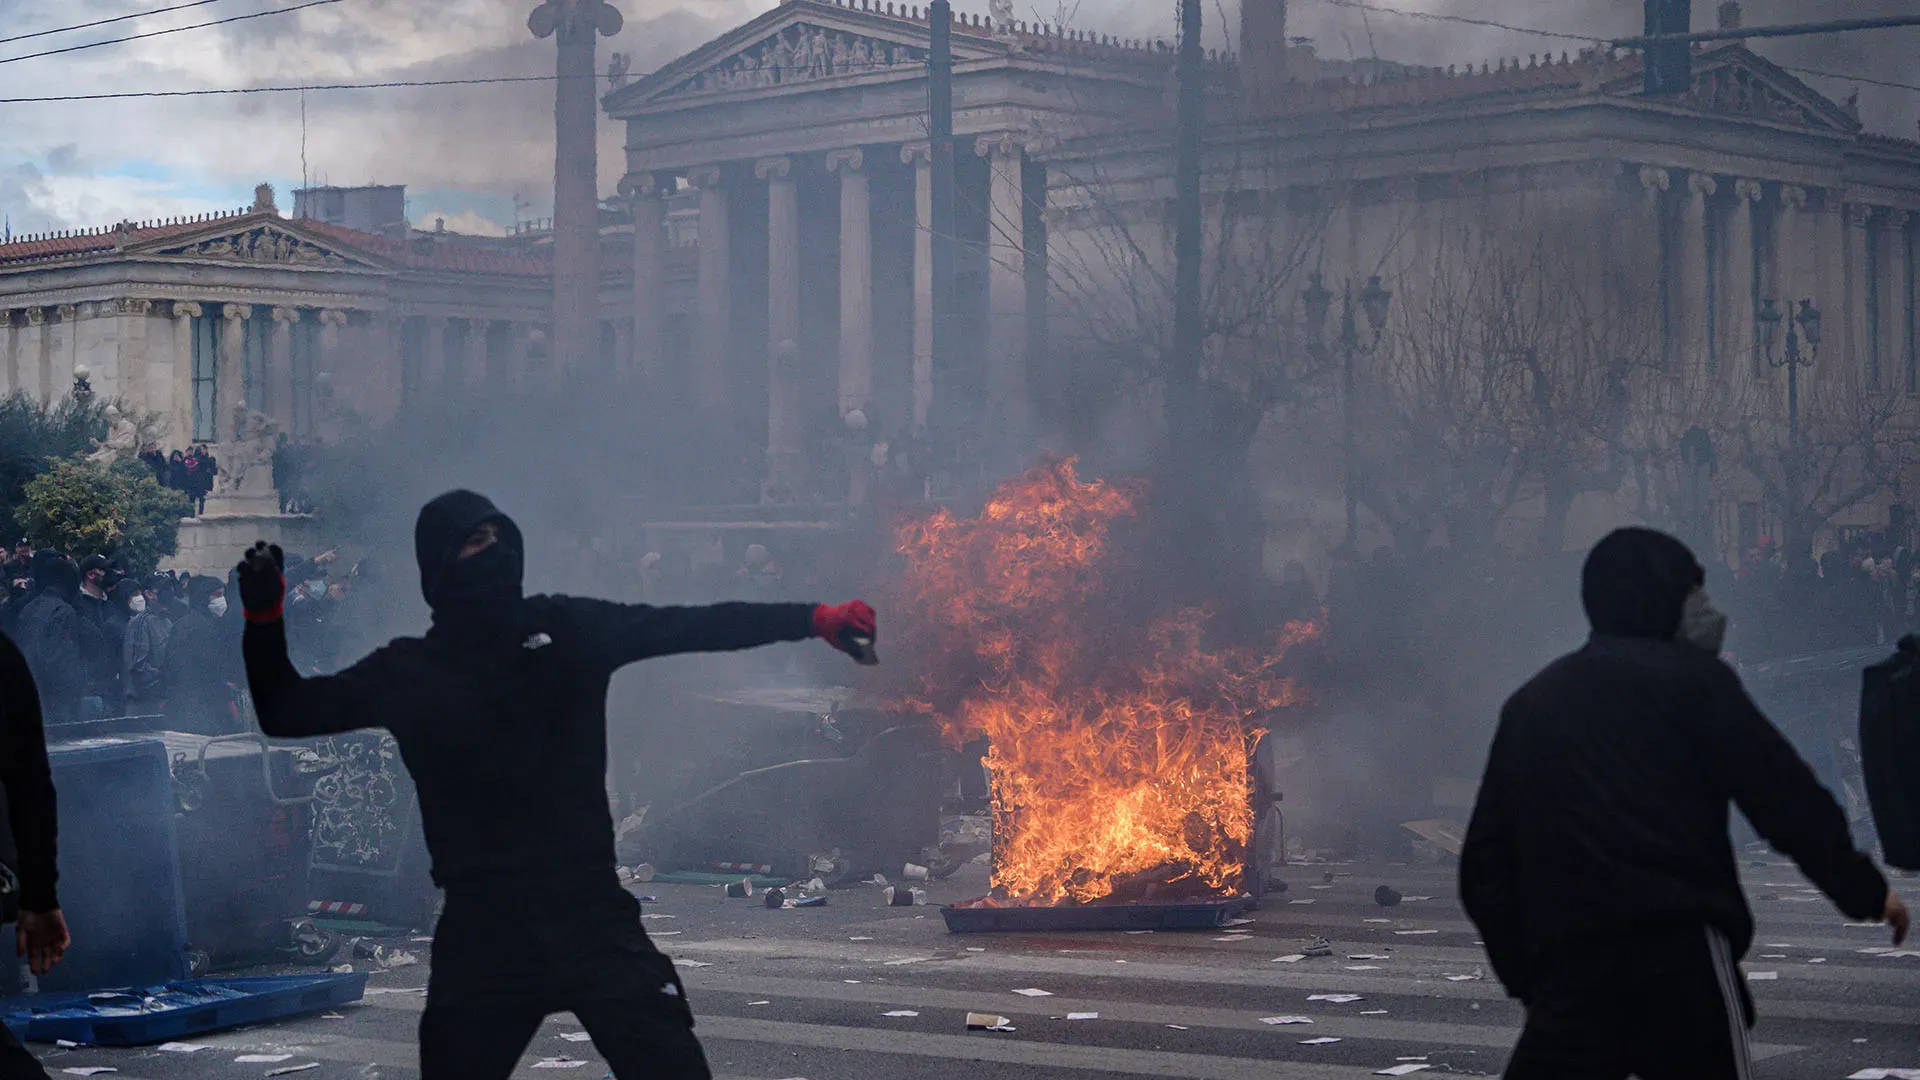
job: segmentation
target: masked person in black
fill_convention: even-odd
[[[43,976],[55,965],[72,942],[56,897],[57,806],[36,684],[21,653],[11,640],[0,634],[0,788],[5,797],[0,845],[12,848],[19,874],[19,910],[15,935],[17,953],[27,958],[31,972]],[[38,1061],[0,1024],[0,1080],[46,1080],[47,1074]]]
[[[425,505],[415,527],[415,548],[433,624],[423,638],[399,638],[337,674],[302,678],[288,660],[282,608],[285,588],[279,549],[257,544],[238,569],[247,622],[242,648],[260,726],[271,737],[308,737],[381,726],[392,732],[417,789],[434,881],[445,890],[445,908],[436,931],[427,1004],[420,1028],[423,1080],[503,1080],[547,1014],[570,1009],[621,1080],[710,1077],[679,978],[642,929],[638,903],[616,878],[612,822],[606,794],[606,695],[611,674],[626,663],[673,653],[734,650],[819,636],[850,652],[875,631],[873,609],[858,601],[838,606],[726,603],[703,607],[652,607],[562,596],[522,597],[523,534],[480,494],[454,490]]]
[[[1762,715],[1719,655],[1726,622],[1703,591],[1704,571],[1681,541],[1653,530],[1627,527],[1607,535],[1589,552],[1580,589],[1593,632],[1585,647],[1554,661],[1504,705],[1459,864],[1463,902],[1507,991],[1526,1005],[1526,1025],[1505,1074],[1513,1080],[1745,1080],[1749,1075],[1747,1033],[1754,1015],[1737,962],[1751,944],[1755,926],[1740,885],[1729,834],[1729,803],[1736,804],[1765,840],[1792,859],[1848,917],[1890,922],[1896,946],[1905,938],[1909,913],[1868,858],[1855,850],[1843,813],[1783,735]]]

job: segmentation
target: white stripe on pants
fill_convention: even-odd
[[[1751,1066],[1746,1019],[1740,991],[1740,981],[1743,977],[1732,956],[1730,943],[1723,933],[1716,928],[1708,927],[1706,931],[1709,952],[1720,987],[1732,1039],[1735,1073],[1739,1080],[1751,1080]]]

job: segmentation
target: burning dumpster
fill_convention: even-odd
[[[1129,541],[1145,495],[1140,484],[1080,480],[1071,459],[1049,462],[1002,486],[975,518],[943,510],[900,527],[895,540],[905,567],[900,602],[916,679],[908,704],[938,719],[953,746],[984,735],[992,797],[993,856],[990,893],[946,910],[950,929],[1143,927],[1163,913],[1169,925],[1213,925],[1244,901],[1244,876],[1255,823],[1250,758],[1271,719],[1304,702],[1304,690],[1285,673],[1287,651],[1319,634],[1315,623],[1289,623],[1261,648],[1210,639],[1211,613],[1204,606],[1155,609]]]

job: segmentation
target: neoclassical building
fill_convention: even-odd
[[[629,173],[622,186],[638,222],[631,270],[634,362],[647,369],[663,362],[660,197],[698,193],[698,260],[687,371],[671,374],[701,406],[764,424],[770,460],[798,452],[801,432],[862,408],[901,430],[951,409],[994,441],[1029,434],[1037,401],[1073,382],[1048,367],[1073,362],[1069,339],[1092,322],[1156,348],[1169,339],[1161,302],[1141,302],[1142,283],[1170,272],[1172,173],[1172,54],[1166,45],[959,15],[954,34],[959,337],[950,371],[930,365],[930,209],[926,141],[925,12],[917,6],[864,0],[791,0],[605,98],[607,114],[626,124]],[[1628,263],[1653,284],[1667,359],[1729,380],[1779,378],[1757,359],[1755,318],[1769,299],[1790,312],[1799,298],[1815,298],[1827,326],[1816,378],[1853,370],[1889,394],[1920,391],[1915,339],[1920,143],[1865,131],[1851,105],[1830,100],[1737,41],[1695,50],[1688,94],[1647,97],[1638,55],[1605,51],[1501,59],[1460,70],[1319,61],[1308,43],[1287,44],[1284,0],[1246,0],[1241,17],[1242,56],[1211,58],[1204,194],[1211,237],[1231,215],[1259,205],[1268,227],[1304,237],[1286,296],[1268,315],[1285,324],[1310,270],[1333,282],[1382,274],[1388,286],[1411,287],[1464,222],[1497,228],[1575,220],[1594,223],[1595,265]],[[1744,546],[1766,523],[1755,494],[1732,485],[1719,512],[1726,546]],[[1890,495],[1857,511],[1883,518]]]
[[[264,186],[253,208],[185,220],[136,223],[22,239],[0,246],[0,394],[19,390],[49,401],[68,393],[77,372],[86,371],[94,392],[132,404],[156,420],[164,446],[233,440],[240,406],[266,414],[295,437],[323,436],[327,407],[336,402],[374,420],[390,415],[409,395],[450,385],[517,378],[539,360],[548,307],[548,263],[535,255],[485,250],[428,237],[397,238],[281,216]]]

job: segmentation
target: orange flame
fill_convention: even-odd
[[[993,896],[1001,902],[1040,904],[1138,898],[1141,888],[1174,885],[1173,896],[1238,892],[1252,828],[1248,763],[1264,714],[1303,701],[1302,689],[1278,671],[1288,648],[1319,634],[1314,624],[1288,624],[1272,651],[1204,647],[1205,610],[1194,607],[1143,620],[1123,608],[1124,522],[1139,516],[1145,487],[1137,482],[1081,482],[1070,458],[1040,465],[1001,486],[976,519],[941,511],[899,527],[896,540],[905,564],[901,605],[919,654],[921,687],[908,706],[937,716],[955,745],[984,733],[992,743],[986,759],[993,791]]]

